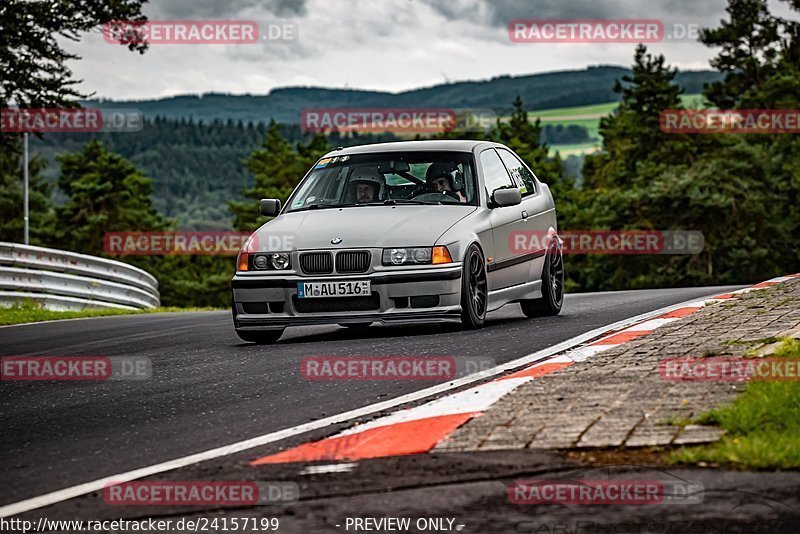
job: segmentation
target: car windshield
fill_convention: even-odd
[[[330,207],[352,207],[370,205],[426,204],[449,206],[478,205],[472,154],[464,152],[391,152],[327,157],[320,160],[290,198],[287,211],[319,209]]]

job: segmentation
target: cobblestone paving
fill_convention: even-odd
[[[732,299],[709,305],[691,315],[658,328],[652,333],[595,355],[587,360],[526,383],[493,405],[484,415],[472,419],[436,447],[435,451],[464,451],[532,448],[552,448],[638,446],[701,443],[719,439],[720,431],[712,427],[689,425],[682,428],[667,423],[693,418],[715,407],[728,402],[745,386],[741,383],[701,381],[673,382],[662,379],[659,365],[662,359],[689,356],[728,355],[739,356],[764,344],[763,340],[776,337],[800,326],[800,278],[765,289],[737,295]]]

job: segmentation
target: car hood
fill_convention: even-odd
[[[326,209],[283,213],[257,230],[255,246],[259,251],[298,250],[342,248],[433,246],[436,240],[451,226],[477,209],[473,206],[446,206],[440,205],[422,206],[400,205],[396,206],[368,206]],[[341,239],[341,243],[333,245],[330,240]]]

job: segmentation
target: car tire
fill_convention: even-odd
[[[236,332],[240,339],[246,342],[255,343],[261,345],[272,344],[278,341],[285,330],[281,329],[279,330],[246,331],[241,331],[237,330]]]
[[[564,275],[563,254],[560,240],[556,238],[546,254],[542,274],[542,298],[524,300],[520,302],[522,312],[528,317],[554,316],[559,314],[562,308],[564,296]]]
[[[470,329],[477,329],[483,327],[485,319],[488,301],[488,287],[486,273],[486,263],[483,255],[479,247],[473,243],[467,249],[462,266],[461,301],[462,312],[461,319],[463,327]]]

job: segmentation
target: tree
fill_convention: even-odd
[[[279,198],[284,204],[292,191],[314,162],[330,149],[323,135],[316,135],[306,144],[299,142],[293,148],[283,135],[279,124],[271,120],[262,148],[255,150],[244,164],[254,175],[254,187],[241,192],[245,200],[241,202],[229,201],[230,210],[234,212],[234,228],[241,230],[253,230],[268,220],[258,214],[258,201],[262,198]]]
[[[58,179],[58,187],[68,196],[65,204],[57,208],[58,223],[57,230],[59,248],[77,251],[88,254],[99,255],[103,254],[103,237],[106,232],[119,231],[144,231],[161,230],[167,228],[167,221],[154,210],[151,203],[152,185],[150,180],[125,158],[110,152],[96,139],[85,145],[79,153],[60,155],[61,173]]]
[[[800,25],[797,21],[776,16],[769,12],[765,0],[730,0],[728,8],[730,19],[722,22],[720,27],[703,31],[700,38],[706,45],[722,48],[711,63],[726,74],[722,81],[707,87],[705,97],[720,107],[748,109],[797,109],[800,105]],[[800,235],[800,157],[800,140],[797,135],[778,134],[772,135],[759,134],[742,136],[749,145],[756,147],[762,152],[759,166],[776,198],[772,201],[777,210],[779,227],[770,242],[769,252],[771,259],[779,258],[778,263],[784,271],[796,271],[800,266],[800,250],[793,244],[791,236]],[[784,0],[794,12],[800,12],[800,0]]]
[[[22,242],[24,230],[23,215],[23,182],[22,157],[19,138],[9,136],[8,143],[14,143],[11,150],[0,150],[0,211],[0,241]],[[36,157],[29,162],[29,217],[31,244],[38,245],[45,245],[52,241],[51,235],[53,220],[53,211],[50,202],[50,186],[40,178],[40,172],[44,164]]]
[[[0,85],[0,104],[5,108],[11,100],[21,107],[74,107],[76,99],[88,96],[73,88],[80,80],[75,80],[66,62],[80,57],[66,52],[58,41],[58,37],[77,42],[81,34],[114,20],[145,22],[146,18],[140,11],[145,0],[69,0],[4,0],[0,5],[0,69],[3,73],[3,81]],[[143,53],[147,47],[146,43],[131,42],[127,48]]]
[[[141,6],[147,0],[68,0],[4,0],[0,5],[0,70],[3,74],[0,86],[0,109],[5,109],[12,103],[20,107],[77,107],[76,99],[88,96],[73,88],[77,82],[65,62],[80,58],[65,51],[58,41],[59,37],[74,41],[83,33],[113,20],[147,21],[141,13]],[[22,234],[16,221],[22,221],[22,174],[20,134],[0,133],[0,200],[2,207],[0,225],[3,239],[21,240]],[[48,241],[49,188],[39,181],[38,175],[41,165],[33,160],[30,171],[30,225],[31,237],[34,242]],[[146,43],[129,44],[129,49],[144,52]]]
[[[721,47],[719,54],[711,61],[711,65],[726,75],[724,81],[712,83],[705,91],[707,99],[719,108],[728,109],[738,107],[763,107],[755,97],[754,93],[764,80],[774,74],[780,53],[780,21],[769,12],[766,0],[730,0],[726,10],[730,17],[729,21],[723,21],[719,28],[701,30],[699,41],[710,47]]]
[[[662,132],[660,128],[661,113],[666,110],[683,108],[679,97],[683,90],[673,83],[677,71],[666,66],[664,55],[655,56],[648,54],[645,45],[638,45],[635,52],[632,73],[615,82],[614,91],[622,96],[616,113],[601,119],[599,130],[603,140],[602,153],[586,157],[584,173],[588,187],[618,187],[632,184],[639,175],[639,166],[645,161],[656,161],[666,163],[680,163],[693,155],[693,144],[685,142],[685,137]]]
[[[679,105],[679,93],[670,84],[673,73],[663,67],[663,58],[652,58],[639,46],[629,86],[616,85],[623,95],[618,113],[601,121],[604,153],[586,158],[584,170],[587,186],[584,208],[577,213],[589,228],[676,230],[695,230],[703,232],[706,249],[699,255],[574,257],[570,260],[571,273],[583,288],[593,290],[747,282],[798,270],[800,258],[795,242],[800,229],[798,211],[800,184],[800,144],[793,135],[683,135],[662,133],[657,122],[660,111]],[[724,21],[719,29],[703,31],[705,44],[722,47],[712,64],[727,74],[721,83],[710,86],[705,95],[715,104],[728,107],[798,107],[800,81],[797,48],[797,26],[769,15],[762,1],[730,0],[731,21]]]
[[[784,220],[784,201],[775,182],[779,179],[765,163],[767,147],[752,144],[740,136],[729,136],[716,151],[705,153],[689,167],[670,167],[639,191],[639,218],[657,228],[680,228],[702,231],[706,246],[701,254],[694,256],[676,256],[663,261],[653,270],[649,281],[664,285],[675,279],[681,279],[692,284],[714,284],[735,283],[783,274],[787,264],[787,249],[792,248],[792,237]],[[664,269],[671,265],[675,268],[670,272]]]

